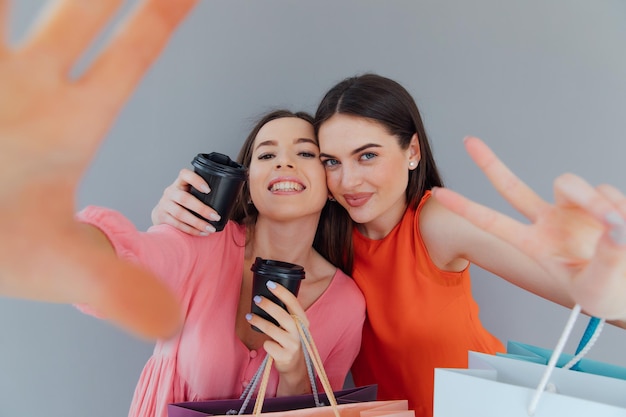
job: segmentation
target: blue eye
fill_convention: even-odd
[[[360,157],[360,159],[365,160],[369,160],[375,158],[377,155],[375,153],[369,152],[365,152],[367,153],[363,153]]]
[[[258,159],[261,160],[265,160],[272,159],[274,156],[275,155],[270,153],[266,153],[258,156]]]
[[[322,164],[326,167],[332,167],[338,165],[339,163],[340,162],[335,159],[326,159],[322,161]]]
[[[300,152],[299,155],[305,158],[315,158],[317,155],[315,153],[307,152]]]

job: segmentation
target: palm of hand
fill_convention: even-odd
[[[563,280],[571,280],[584,271],[595,250],[596,245],[602,234],[603,229],[600,223],[578,208],[570,206],[557,204],[553,205],[546,204],[536,215],[532,223],[502,231],[507,235],[505,239],[534,259],[550,274]]]
[[[17,51],[0,44],[0,134],[0,170],[3,182],[0,186],[0,229],[3,237],[0,244],[0,294],[9,296],[65,303],[86,303],[126,329],[149,338],[170,335],[178,325],[178,307],[170,293],[149,274],[117,260],[114,255],[97,248],[74,218],[74,199],[78,182],[119,110],[148,66],[157,56],[176,25],[193,6],[194,0],[171,2],[163,0],[147,0],[136,12],[130,22],[80,78],[73,80],[68,76],[71,66],[96,33],[112,15],[120,3],[109,0],[90,0],[90,2],[62,2]],[[66,30],[68,21],[78,22],[73,30]],[[0,4],[0,19],[6,16]]]

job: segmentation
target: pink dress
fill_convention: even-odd
[[[119,257],[141,264],[162,278],[179,297],[185,316],[183,330],[174,339],[157,341],[153,354],[144,367],[135,391],[129,413],[130,417],[166,417],[168,403],[196,400],[238,398],[265,357],[265,350],[249,350],[235,334],[235,322],[243,269],[245,228],[230,221],[223,231],[206,237],[193,237],[166,225],[152,227],[146,232],[139,232],[130,221],[116,211],[95,207],[89,207],[77,214],[78,220],[94,225],[104,232],[113,245]],[[351,278],[338,270],[327,290],[306,312],[310,323],[310,329],[334,390],[341,389],[348,371],[360,348],[362,326],[365,316],[365,304],[363,296]],[[275,396],[278,382],[277,372],[272,369],[267,396]]]

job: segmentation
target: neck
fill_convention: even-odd
[[[357,228],[361,234],[372,240],[379,240],[385,238],[401,221],[407,209],[408,205],[405,201],[391,207],[391,208],[371,221],[361,224],[357,224]]]
[[[252,239],[246,246],[246,259],[253,261],[257,256],[266,259],[270,259],[297,264],[306,267],[317,253],[312,246],[318,222],[320,216],[312,216],[289,221],[278,221],[260,216],[257,221]]]

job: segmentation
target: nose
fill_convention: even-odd
[[[284,154],[277,155],[275,162],[276,164],[276,169],[287,168],[293,169],[295,165],[293,161],[290,156],[283,153]]]
[[[349,165],[343,165],[341,172],[341,183],[344,188],[349,189],[361,184],[362,180],[362,176],[358,169],[358,168],[347,166]]]
[[[282,164],[281,163],[277,163],[275,167],[279,169],[283,167],[294,168],[294,165],[290,163],[286,163]]]

